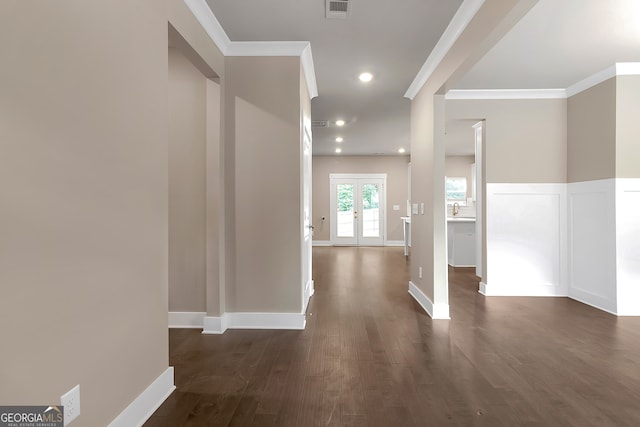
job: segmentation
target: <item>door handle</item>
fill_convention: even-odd
[[[312,225],[308,225],[308,228],[312,230],[316,228]]]

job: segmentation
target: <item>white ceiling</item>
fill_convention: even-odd
[[[405,147],[409,153],[409,123],[410,101],[402,97],[463,0],[407,0],[400,2],[377,0],[349,0],[351,11],[347,20],[324,19],[325,0],[206,0],[231,41],[311,41],[319,96],[312,101],[312,120],[347,120],[345,128],[314,129],[314,155],[333,154],[336,147],[341,146],[344,155],[397,154],[398,148]],[[640,62],[640,0],[540,0],[463,78],[452,86],[456,89],[540,89],[565,88],[618,62]],[[447,125],[447,154],[452,155],[473,155],[473,134],[470,121],[449,121]],[[375,77],[371,84],[365,85],[356,79],[361,71],[371,71]],[[336,144],[335,136],[344,136],[344,143]]]
[[[341,146],[343,155],[354,155],[380,153],[395,154],[401,146],[409,151],[409,123],[410,101],[403,96],[463,0],[406,0],[399,2],[383,0],[350,0],[350,15],[346,20],[325,19],[325,0],[241,0],[206,0],[231,41],[310,41],[312,50],[319,96],[312,101],[312,119],[334,121],[340,117],[348,123],[342,128],[314,128],[313,133],[313,155],[333,154],[336,147]],[[363,71],[374,73],[374,80],[365,86],[357,77]],[[340,145],[335,142],[337,135],[345,139]]]
[[[455,85],[455,89],[543,89],[566,88],[619,62],[640,62],[640,0],[540,0],[466,75]]]

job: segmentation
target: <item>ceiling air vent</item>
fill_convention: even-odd
[[[326,0],[326,19],[346,19],[349,13],[349,0]]]
[[[325,128],[329,127],[329,124],[327,120],[315,120],[317,121],[312,121],[312,128]]]

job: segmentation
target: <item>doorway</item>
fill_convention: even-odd
[[[385,234],[386,178],[386,174],[330,174],[331,200],[331,241],[333,245],[366,246],[384,246]]]

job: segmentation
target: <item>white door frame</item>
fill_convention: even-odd
[[[301,261],[302,287],[302,313],[306,312],[307,306],[310,298],[314,292],[314,283],[312,277],[312,238],[313,234],[312,215],[312,136],[310,120],[304,120],[305,115],[302,111],[303,123],[302,123],[301,178],[301,198],[302,204],[301,208],[302,226],[301,253],[302,257]]]
[[[387,220],[386,215],[386,203],[387,174],[329,174],[330,184],[330,236],[332,245],[356,245],[383,246],[387,236],[386,224]],[[379,204],[380,206],[380,238],[358,238],[362,233],[362,221],[359,221],[354,239],[337,238],[336,192],[336,185],[338,181],[353,182],[358,189],[360,185],[359,181],[368,181],[366,180],[378,181],[382,181],[382,186]]]

